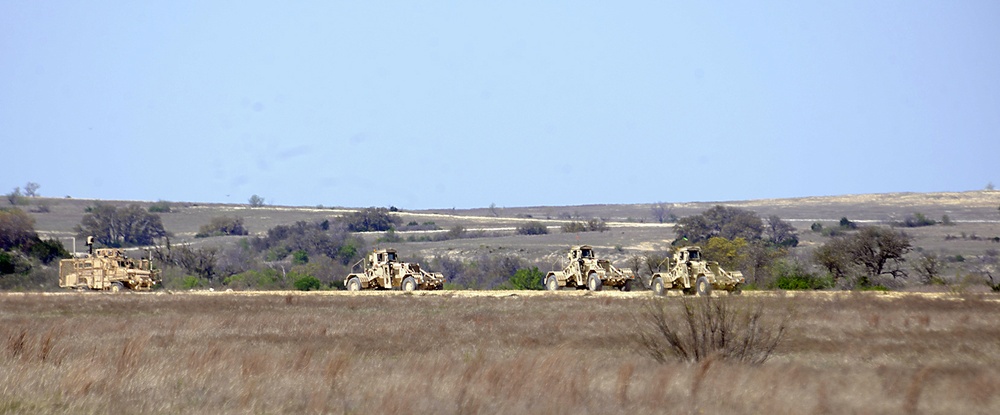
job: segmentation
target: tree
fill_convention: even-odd
[[[707,259],[718,262],[724,269],[735,269],[746,260],[746,254],[745,249],[748,245],[747,241],[742,238],[738,238],[731,240],[719,237],[713,237],[708,240],[704,247],[704,255]]]
[[[526,222],[518,226],[515,232],[520,235],[544,235],[550,233],[547,227],[541,223],[536,221],[529,221],[531,222]]]
[[[542,279],[545,274],[536,267],[518,269],[510,279],[509,281],[512,288],[520,290],[543,290]]]
[[[171,213],[171,203],[167,201],[160,200],[155,202],[149,206],[148,211],[152,213]]]
[[[34,228],[34,219],[28,214],[18,208],[0,209],[0,250],[6,250],[16,248],[25,247],[38,238]]]
[[[650,254],[646,255],[644,264],[646,273],[650,275],[666,270],[666,265],[667,259],[671,257],[672,253],[668,252],[659,253],[658,251]]]
[[[159,216],[148,212],[136,203],[120,209],[110,205],[97,204],[84,216],[80,224],[76,228],[79,237],[94,236],[97,241],[106,246],[141,245],[153,244],[154,240],[168,235],[163,226]]]
[[[20,187],[15,187],[11,192],[6,195],[9,202],[12,206],[26,205],[28,202],[22,193]]]
[[[651,212],[653,216],[659,223],[663,223],[669,216],[669,210],[666,204],[662,202],[658,202],[653,204],[651,208]]]
[[[24,192],[25,196],[31,197],[35,197],[39,196],[36,190],[41,186],[37,183],[33,182],[29,182],[25,185]]]
[[[401,222],[398,215],[390,214],[388,209],[371,207],[366,209],[348,214],[341,218],[350,232],[385,232]]]
[[[217,258],[218,249],[214,248],[206,248],[192,249],[187,246],[182,245],[175,248],[171,247],[168,240],[165,251],[158,247],[152,252],[157,261],[163,263],[181,267],[188,272],[194,274],[211,282],[216,274]]]
[[[686,217],[679,220],[674,228],[679,240],[686,240],[691,243],[697,243],[717,236],[729,239],[742,238],[748,241],[760,240],[764,226],[763,222],[754,212],[738,208],[718,205],[700,214]]]
[[[794,247],[798,245],[799,240],[794,227],[790,224],[782,220],[776,215],[769,216],[765,225],[764,233],[768,241],[774,245],[786,247]]]
[[[901,267],[905,256],[911,249],[911,238],[905,233],[886,228],[871,226],[860,227],[858,233],[833,238],[814,252],[814,260],[829,270],[835,278],[842,278],[851,275],[852,266],[857,266],[856,270],[857,284],[862,287],[870,287],[875,278],[882,275],[890,275],[895,278],[907,276]]]
[[[914,269],[920,278],[920,282],[927,285],[936,284],[941,285],[945,284],[945,280],[941,276],[943,269],[946,263],[934,253],[925,253],[918,258]]]
[[[199,232],[195,236],[196,238],[213,236],[232,235],[241,236],[249,234],[245,228],[243,222],[243,218],[239,217],[229,217],[223,216],[212,218],[209,224],[200,226]]]
[[[250,207],[260,207],[264,206],[265,200],[264,198],[258,195],[254,194],[248,200]]]

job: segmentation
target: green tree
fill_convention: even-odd
[[[262,197],[258,195],[254,194],[248,200],[250,207],[254,208],[259,207],[263,207],[265,203],[265,199]]]
[[[850,275],[853,269],[858,287],[866,288],[871,286],[875,278],[885,274],[895,278],[907,276],[901,265],[905,261],[904,257],[911,249],[911,239],[907,234],[883,227],[866,226],[859,228],[859,232],[849,235],[835,237],[817,249],[813,255],[816,262],[828,269],[835,278],[842,278]]]
[[[749,243],[744,238],[737,238],[733,240],[729,240],[721,237],[711,237],[704,246],[704,254],[707,259],[718,262],[724,269],[731,270],[737,268],[746,261],[747,254],[745,251]]]
[[[512,288],[520,290],[543,290],[542,278],[546,275],[536,267],[518,269],[509,280],[509,282]]]
[[[698,243],[717,236],[732,240],[738,238],[742,238],[748,241],[760,240],[764,229],[764,223],[754,212],[738,208],[718,205],[700,214],[681,218],[673,228],[678,236],[678,241],[687,241],[691,243]]]
[[[294,281],[293,286],[298,290],[303,291],[307,291],[320,290],[322,286],[320,280],[310,275],[306,275],[298,278]]]
[[[292,253],[292,265],[300,265],[308,263],[309,259],[308,252],[304,250],[297,250]]]

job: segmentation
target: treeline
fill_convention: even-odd
[[[900,228],[951,224],[946,216],[939,223],[917,213],[889,226],[864,226],[844,218],[831,227],[815,223],[808,229],[827,239],[816,247],[799,248],[799,231],[777,216],[762,217],[750,210],[718,205],[700,214],[675,219],[673,248],[662,251],[629,256],[623,264],[645,279],[664,268],[665,260],[681,245],[701,245],[707,258],[718,262],[726,269],[743,271],[750,289],[887,289],[900,287],[906,283],[947,284],[950,271],[963,281],[982,282],[1000,291],[1000,276],[997,271],[1000,255],[995,249],[974,257],[935,255],[913,246],[913,239]],[[403,224],[394,209],[370,208],[327,220],[280,225],[253,236],[240,216],[218,216],[201,226],[196,237],[237,236],[238,242],[219,246],[176,244],[158,214],[171,212],[169,203],[160,201],[146,209],[136,204],[123,207],[101,204],[88,207],[80,224],[75,227],[78,237],[94,236],[101,247],[150,246],[154,262],[163,272],[165,288],[184,289],[204,287],[246,289],[335,289],[370,248],[360,233],[380,232],[377,243],[452,239],[491,236],[483,232],[470,232],[458,224],[448,231],[400,237],[395,230],[440,230],[433,222]],[[56,260],[70,256],[60,241],[39,239],[31,216],[17,207],[0,209],[0,289],[33,289],[53,287],[57,278]],[[541,279],[550,264],[537,264],[511,253],[485,253],[468,260],[450,257],[408,258],[445,275],[448,289],[541,289]],[[603,232],[609,227],[602,218],[562,224],[561,232]],[[516,235],[541,235],[549,233],[548,227],[534,220],[516,227]],[[664,217],[674,217],[664,210]]]

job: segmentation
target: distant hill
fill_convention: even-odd
[[[672,223],[660,223],[654,219],[652,204],[513,207],[458,209],[402,210],[397,213],[404,223],[432,224],[439,229],[397,233],[404,241],[395,244],[404,255],[433,256],[438,255],[470,257],[484,253],[510,252],[540,263],[555,262],[570,244],[589,243],[618,259],[631,255],[665,249],[674,237]],[[963,192],[870,194],[711,202],[664,202],[669,214],[679,217],[700,213],[716,205],[732,206],[751,210],[764,217],[775,215],[793,224],[799,231],[803,250],[822,242],[824,237],[809,230],[811,223],[833,224],[843,217],[865,223],[891,223],[918,212],[938,221],[947,216],[955,225],[908,229],[920,249],[951,250],[973,253],[992,248],[990,243],[967,239],[970,234],[988,239],[1000,233],[1000,191],[969,191]],[[273,226],[301,221],[313,222],[336,218],[354,208],[271,206],[251,208],[246,205],[185,202],[170,202],[170,212],[160,214],[165,228],[174,235],[171,242],[192,242],[196,244],[228,244],[240,239],[235,237],[193,238],[198,228],[218,216],[241,216],[252,235],[264,233]],[[55,238],[69,238],[89,207],[97,203],[123,206],[135,203],[147,208],[155,202],[43,198],[31,198],[24,208],[36,219],[35,229],[44,236]],[[447,231],[458,226],[480,237],[434,242],[405,242],[407,237]],[[562,233],[559,228],[567,222],[601,218],[610,226],[607,232]],[[525,236],[515,234],[514,228],[528,221],[537,221],[551,228],[548,235]],[[948,235],[956,236],[966,234],[965,241],[945,240]],[[371,234],[364,237],[374,246],[380,234]],[[10,206],[6,199],[0,206]]]

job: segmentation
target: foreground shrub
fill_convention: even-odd
[[[771,318],[765,314],[762,305],[742,298],[720,297],[701,297],[697,298],[683,298],[678,305],[674,299],[660,298],[647,301],[637,319],[637,326],[634,340],[639,351],[660,363],[676,360],[690,362],[697,362],[712,357],[752,364],[761,364],[768,359],[784,338],[790,313],[784,313],[781,317]]]

